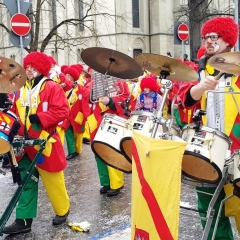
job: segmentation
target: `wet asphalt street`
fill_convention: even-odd
[[[80,222],[87,221],[91,224],[89,233],[77,232],[72,231],[66,224],[56,227],[51,225],[54,214],[43,187],[40,180],[38,215],[36,219],[34,219],[31,232],[24,234],[12,236],[3,235],[0,240],[63,240],[67,239],[72,240],[94,240],[98,239],[107,240],[131,240],[131,174],[125,174],[125,185],[118,196],[113,197],[109,197],[99,194],[99,188],[100,188],[95,161],[89,145],[83,145],[83,153],[74,159],[68,162],[69,164],[65,172],[66,183],[68,192],[71,200],[71,210],[68,219],[71,222]],[[190,239],[201,240],[202,232],[199,219],[193,217],[192,212],[181,209],[181,213],[186,213],[192,216],[188,216],[180,214],[179,240],[188,240]],[[0,175],[0,214],[2,214],[6,207],[17,186],[12,183],[12,177],[9,171],[6,176]],[[192,186],[183,184],[181,194],[181,206],[190,207],[196,207],[196,194]],[[239,239],[233,220],[231,218],[235,239]],[[7,224],[12,222],[15,218],[14,212],[13,212]]]

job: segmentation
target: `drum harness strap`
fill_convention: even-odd
[[[30,108],[33,107],[37,108],[37,99],[41,88],[43,83],[48,80],[48,78],[44,78],[39,81],[39,82],[33,89],[29,89],[27,90],[26,103],[24,100],[24,96],[23,98],[24,92],[24,87],[21,88],[20,92],[20,96],[21,106],[25,106],[26,108],[25,112],[24,127],[24,135],[25,139],[29,139],[29,136],[27,128],[27,119],[29,112]],[[33,105],[32,102],[32,95],[33,97]]]

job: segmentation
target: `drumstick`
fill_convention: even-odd
[[[217,73],[219,74],[214,77],[216,79],[214,80],[219,80],[224,73],[224,72],[219,71],[221,72]]]

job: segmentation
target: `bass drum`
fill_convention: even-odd
[[[125,157],[121,152],[119,147],[120,141],[124,135],[128,127],[128,121],[125,119],[120,117],[113,114],[105,114],[94,139],[91,145],[92,151],[104,162],[108,165],[123,172],[128,173],[132,173],[132,166],[131,162],[127,159]]]

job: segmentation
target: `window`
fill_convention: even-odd
[[[83,1],[81,0],[79,0],[78,3],[79,18],[80,19],[84,18],[83,17]],[[84,31],[84,25],[85,24],[81,23],[79,25],[79,31]]]
[[[52,18],[53,26],[54,28],[57,24],[57,20],[56,9],[56,0],[52,0]]]
[[[132,0],[132,8],[133,24],[133,28],[138,28],[140,27],[139,18],[139,0]]]

